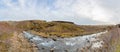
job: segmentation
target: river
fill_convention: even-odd
[[[89,47],[91,49],[96,49],[102,47],[102,44],[104,44],[104,42],[98,38],[98,37],[107,32],[108,31],[102,32],[101,32],[93,34],[83,36],[79,36],[70,38],[58,38],[54,39],[50,38],[43,38],[43,37],[28,33],[29,32],[23,31],[23,36],[30,41],[30,42],[35,44],[39,51],[40,52],[79,52],[86,47]]]

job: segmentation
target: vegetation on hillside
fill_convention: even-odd
[[[22,31],[27,31],[33,34],[38,35],[44,37],[49,37],[53,38],[60,37],[64,38],[65,37],[72,37],[79,36],[88,35],[90,34],[99,32],[112,29],[112,28],[116,26],[108,25],[93,25],[95,26],[91,25],[77,25],[71,22],[61,21],[55,21],[49,22],[37,20],[29,20],[27,21],[12,21],[4,22],[0,22],[0,52],[9,52],[7,51],[12,52],[37,52],[37,50],[28,42],[29,41],[25,39],[20,33],[22,33]],[[112,32],[104,35],[106,36],[100,37],[104,39],[105,44],[103,49],[110,49],[112,45],[113,46],[114,46],[115,49],[116,47],[116,52],[119,52],[120,45],[115,43],[116,38],[119,38],[118,34],[115,33],[119,33],[115,31],[117,30],[113,30],[114,34],[114,36]]]
[[[32,20],[28,21],[23,21],[16,23],[17,28],[19,28],[26,31],[30,31],[31,33],[39,35],[45,37],[71,37],[85,35],[94,33],[104,31],[108,29],[108,26],[103,26],[97,25],[99,26],[95,25],[97,26],[83,25],[77,25],[71,22],[61,21],[56,21],[50,22],[35,20]],[[111,27],[110,25],[109,27]]]

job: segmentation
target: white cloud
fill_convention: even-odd
[[[52,4],[50,5],[49,6],[47,0],[17,0],[16,2],[12,0],[1,0],[0,3],[0,4],[4,5],[5,8],[3,9],[0,8],[0,20],[18,20],[33,19],[50,20],[64,20],[71,21],[81,24],[79,23],[83,24],[87,22],[87,24],[92,23],[93,23],[93,21],[97,23],[104,23],[102,22],[109,23],[118,23],[120,22],[120,18],[119,17],[120,11],[119,11],[120,9],[118,5],[114,3],[118,2],[117,3],[119,2],[116,0],[112,1],[114,2],[112,3],[105,4],[103,3],[108,3],[106,2],[110,0],[103,1],[105,0],[57,0],[53,1],[51,0],[51,3],[50,1],[48,2]],[[114,9],[110,9],[115,5],[116,7],[114,11]],[[108,5],[109,5],[109,7],[105,6]],[[111,4],[112,4],[114,5],[112,6]],[[4,7],[2,6],[0,6],[0,7]],[[78,21],[81,20],[80,22]],[[83,19],[85,20],[82,20]]]

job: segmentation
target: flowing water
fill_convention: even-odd
[[[31,34],[25,31],[23,31],[24,35],[24,37],[28,39],[30,42],[35,44],[36,46],[37,47],[38,47],[39,52],[77,52],[81,49],[85,47],[90,47],[92,49],[98,48],[102,47],[102,45],[104,42],[98,38],[100,35],[106,33],[107,31],[94,34],[82,36],[75,37],[69,38],[58,38],[54,39],[50,38],[43,38],[43,37]]]

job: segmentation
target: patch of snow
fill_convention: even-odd
[[[100,42],[96,42],[92,44],[92,48],[94,49],[95,48],[99,48],[103,46],[101,45],[105,42],[101,41]]]
[[[50,46],[54,44],[54,42],[52,41],[46,42],[48,41],[44,42],[43,42],[39,44],[40,46],[40,44],[44,46]]]
[[[66,42],[66,45],[74,46],[75,44],[76,43]]]
[[[33,37],[33,40],[44,40],[38,36],[34,36],[36,37]]]

